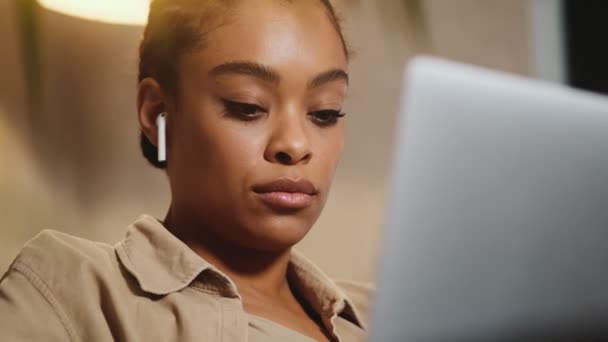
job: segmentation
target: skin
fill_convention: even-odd
[[[167,114],[167,173],[173,198],[164,223],[168,229],[197,253],[229,276],[237,286],[247,312],[266,318],[320,341],[328,340],[329,336],[315,316],[290,288],[286,275],[291,248],[305,236],[319,216],[327,198],[344,143],[344,120],[328,114],[341,111],[346,95],[347,81],[344,77],[348,63],[340,38],[321,3],[316,1],[299,1],[289,4],[272,0],[242,1],[230,15],[230,19],[209,33],[205,48],[178,56],[177,64],[179,91],[173,97],[152,78],[143,79],[138,88],[138,115],[141,128],[151,142],[157,142],[155,117],[164,110]],[[318,191],[307,208],[294,210],[279,210],[264,204],[252,190],[253,185],[272,181],[279,178],[308,179]],[[261,66],[274,76],[272,80],[242,68],[235,71],[226,64],[235,62]],[[253,105],[226,104],[225,100]],[[316,77],[318,84],[310,85]]]

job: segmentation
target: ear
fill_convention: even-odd
[[[151,143],[158,147],[158,142],[156,120],[157,116],[162,112],[168,110],[168,99],[159,83],[154,78],[145,78],[139,83],[137,93],[137,100],[138,120],[142,131]]]

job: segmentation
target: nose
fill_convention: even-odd
[[[311,143],[305,127],[306,123],[302,115],[297,115],[297,113],[293,113],[284,115],[274,123],[270,137],[263,157],[270,162],[286,165],[293,165],[306,162],[310,160],[312,156]]]

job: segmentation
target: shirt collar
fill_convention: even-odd
[[[198,255],[171,233],[155,218],[149,215],[143,214],[128,227],[126,237],[116,245],[117,254],[121,262],[132,276],[136,278],[142,290],[155,295],[165,295],[179,291],[189,286],[197,279],[197,285],[226,297],[240,297],[235,284],[229,277]],[[339,315],[362,328],[363,323],[351,301],[341,289],[311,261],[293,249],[288,270],[288,277],[294,287],[321,317],[326,325],[331,325],[330,321],[334,316]]]

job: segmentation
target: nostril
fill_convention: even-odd
[[[288,153],[283,152],[279,152],[277,153],[276,154],[276,159],[281,163],[290,163],[292,158],[291,157]]]

